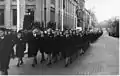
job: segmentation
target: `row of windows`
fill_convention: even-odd
[[[30,1],[36,1],[34,0],[27,0]],[[0,0],[1,1],[6,1],[4,0]],[[18,1],[16,0],[11,0],[14,1]]]
[[[5,18],[4,9],[0,9],[0,26],[5,25]],[[17,25],[17,9],[12,9],[12,13],[13,11],[12,16],[13,16],[12,19],[13,17],[12,21],[13,25]],[[26,13],[32,13],[30,14],[34,16],[34,11],[30,10],[32,9],[27,9]],[[54,16],[53,14],[52,16]],[[33,18],[34,18],[34,17],[33,16]]]
[[[27,0],[30,1],[36,1],[34,0]],[[5,0],[0,0],[0,1],[4,1]],[[15,1],[17,0],[13,0],[11,1]]]
[[[4,25],[4,9],[0,9],[0,25]]]
[[[4,25],[5,23],[5,19],[4,21],[5,18],[4,9],[0,9],[0,25]],[[15,9],[11,10],[13,11],[13,25],[17,25],[17,10]]]
[[[50,15],[50,20],[53,22],[55,22],[55,9],[53,8],[51,8]]]
[[[50,15],[50,21],[55,22],[55,8],[52,8],[51,6]],[[55,7],[55,3],[56,1],[55,0],[51,0],[51,5],[52,3]]]

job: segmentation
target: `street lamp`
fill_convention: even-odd
[[[46,4],[46,0],[44,0],[44,11],[45,11],[44,15],[45,27],[46,28],[47,27],[46,24],[46,9],[47,11]]]
[[[17,33],[20,29],[20,0],[17,0]]]
[[[64,9],[63,4],[64,6],[63,1],[63,0],[62,1],[62,26],[61,30],[63,31],[63,16],[64,14],[63,15]]]

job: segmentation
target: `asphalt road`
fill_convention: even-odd
[[[26,56],[24,59],[24,63],[20,68],[16,67],[17,61],[17,59],[11,59],[9,73],[11,75],[118,75],[119,73],[119,40],[115,38],[111,37],[108,36],[104,34],[103,36],[98,39],[95,43],[91,44],[90,48],[87,50],[86,54],[85,54],[82,56],[80,56],[76,59],[74,61],[69,67],[65,68],[64,66],[64,62],[63,60],[59,61],[55,64],[49,67],[48,68],[45,64],[46,62],[42,64],[38,63],[38,64],[34,69],[31,65],[32,63],[32,59],[28,59]],[[40,60],[40,54],[38,54],[38,60]]]

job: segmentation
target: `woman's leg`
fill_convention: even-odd
[[[32,62],[32,67],[35,67],[36,63],[37,65],[37,60],[36,56],[34,56],[33,63]]]
[[[20,65],[20,58],[18,58],[17,67],[21,66]]]
[[[35,66],[37,63],[37,55],[38,49],[35,49],[35,53],[34,51],[33,54],[34,59],[33,60],[32,67],[36,67]]]
[[[43,63],[41,62],[45,61],[44,54],[44,52],[41,52],[42,57],[40,62]]]
[[[21,56],[20,60],[20,64],[21,66],[24,62],[23,63],[23,58]]]
[[[0,75],[8,75],[8,70],[6,69],[4,70],[2,70]]]

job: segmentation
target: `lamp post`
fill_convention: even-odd
[[[62,25],[61,29],[63,32],[63,14],[64,16],[63,11],[64,13],[63,4],[63,0],[62,1]]]
[[[46,9],[47,11],[46,4],[46,0],[44,0],[44,11],[45,11],[44,15],[45,27],[46,28],[47,27],[46,22]]]
[[[20,29],[20,0],[17,0],[17,33]]]

